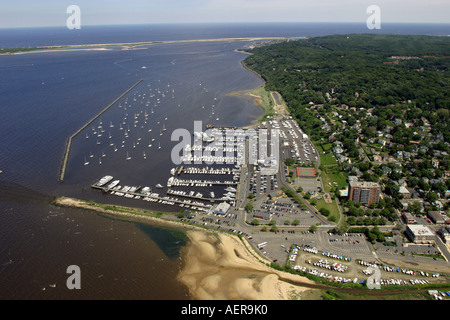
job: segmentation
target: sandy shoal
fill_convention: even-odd
[[[300,285],[303,284],[315,284],[309,279],[270,268],[254,256],[258,253],[252,252],[250,247],[242,242],[238,237],[222,233],[213,233],[194,230],[187,233],[190,240],[190,244],[185,254],[185,265],[179,276],[179,280],[188,287],[194,299],[203,300],[280,300],[299,299],[307,291],[312,289]],[[292,285],[291,281],[297,283]]]

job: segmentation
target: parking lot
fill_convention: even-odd
[[[295,225],[306,227],[316,224],[318,221],[315,216],[308,211],[303,210],[294,202],[290,198],[282,197],[271,200],[267,199],[257,199],[254,203],[254,210],[256,214],[262,212],[266,212],[271,214],[271,219],[276,222],[279,229],[285,227],[292,226],[296,221]],[[268,219],[265,223],[269,223]]]
[[[281,123],[281,136],[283,143],[282,145],[285,158],[291,158],[297,160],[301,163],[309,163],[318,161],[318,155],[312,143],[307,136],[299,127],[296,121],[292,120],[282,120]]]

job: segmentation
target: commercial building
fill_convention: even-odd
[[[415,243],[427,244],[434,243],[435,235],[429,228],[423,225],[414,225],[408,224],[405,233],[406,235],[410,240],[411,241]]]
[[[445,243],[450,243],[450,226],[443,226],[438,232],[438,233],[444,242]]]
[[[219,203],[213,210],[214,214],[221,215],[226,215],[231,206],[227,203],[225,202],[221,202],[223,203]]]
[[[444,224],[447,218],[438,211],[429,211],[427,214],[428,217],[433,223],[438,224]]]
[[[404,218],[405,223],[410,224],[415,224],[416,222],[416,220],[411,213],[407,212],[403,212],[402,214],[403,220]]]
[[[366,205],[373,203],[378,203],[381,191],[381,188],[379,184],[374,182],[358,181],[351,181],[349,184],[349,191],[348,195],[350,200]]]
[[[271,220],[272,216],[270,212],[266,211],[258,210],[253,213],[253,217],[256,218],[264,220]]]

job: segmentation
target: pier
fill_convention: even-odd
[[[205,211],[209,209],[211,205],[207,205],[196,200],[201,200],[192,196],[190,200],[182,200],[166,196],[164,197],[156,193],[147,192],[141,191],[144,189],[138,188],[124,190],[126,188],[116,187],[109,189],[103,186],[98,186],[98,184],[94,184],[90,186],[94,189],[102,190],[104,192],[110,192],[114,195],[121,196],[132,199],[141,199],[147,201],[158,203],[173,205],[178,205],[184,207]]]
[[[88,126],[93,122],[105,112],[118,101],[129,92],[144,80],[141,79],[123,93],[116,99],[102,110],[85,124],[78,130],[68,138],[64,154],[60,171],[59,181],[63,183],[67,165],[68,159],[70,151],[72,140]]]
[[[170,179],[168,187],[175,186],[189,186],[204,187],[208,187],[216,185],[225,185],[229,186],[236,185],[239,183],[236,181],[226,181],[212,180],[190,179],[185,180],[176,178]]]

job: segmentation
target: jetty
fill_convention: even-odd
[[[124,96],[142,82],[143,81],[142,79],[138,81],[123,93],[116,99],[97,114],[86,123],[78,130],[68,138],[64,154],[60,171],[59,180],[61,182],[65,181],[64,180],[69,155],[72,141],[75,137],[79,134],[88,126],[98,118],[112,106]]]

